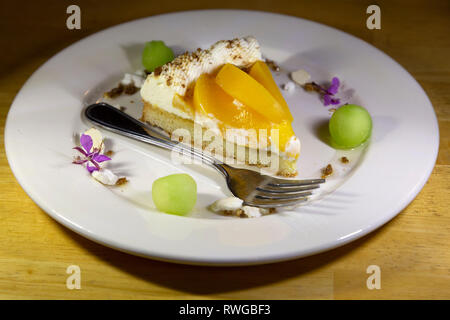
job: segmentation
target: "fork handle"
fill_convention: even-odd
[[[158,132],[145,123],[134,118],[114,107],[106,103],[102,102],[90,105],[86,108],[84,113],[86,118],[100,127],[118,134],[162,148],[173,151],[183,152],[187,152],[213,167],[226,176],[228,175],[222,163],[213,157],[206,154],[194,148],[177,141],[172,140],[166,136]]]

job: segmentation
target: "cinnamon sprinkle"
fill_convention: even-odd
[[[162,67],[160,66],[161,67],[157,67],[153,72],[155,76],[159,76],[160,75],[162,71]]]

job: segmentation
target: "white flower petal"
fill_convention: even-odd
[[[310,79],[311,78],[310,74],[306,71],[302,69],[296,71],[291,73],[291,77],[297,84],[302,85],[306,84]]]
[[[92,177],[103,184],[108,185],[115,185],[119,179],[120,178],[111,171],[107,169],[102,168],[101,170],[95,171],[92,172]]]
[[[101,133],[98,129],[94,128],[92,128],[84,132],[85,135],[89,135],[91,137],[93,144],[93,148],[97,148],[98,149],[102,148],[103,149],[99,151],[102,153],[104,148],[103,141],[103,137]]]

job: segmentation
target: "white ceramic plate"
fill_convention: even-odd
[[[386,55],[363,41],[326,26],[294,17],[259,12],[214,10],[176,13],[141,19],[110,28],[81,40],[53,57],[31,76],[17,96],[9,112],[5,132],[5,146],[10,165],[19,182],[31,198],[54,219],[83,236],[110,247],[145,257],[190,264],[225,265],[259,264],[284,260],[310,255],[342,245],[369,233],[395,216],[417,195],[432,171],[438,151],[438,125],[432,105],[418,83],[399,65]],[[335,187],[324,198],[292,211],[275,214],[256,219],[225,218],[211,213],[205,208],[213,201],[229,194],[221,176],[209,169],[194,165],[178,166],[171,163],[169,153],[105,132],[109,146],[116,152],[109,167],[127,176],[130,182],[122,188],[108,188],[91,179],[82,167],[71,164],[75,135],[90,127],[80,118],[83,105],[106,86],[118,80],[124,72],[131,72],[140,68],[140,52],[143,42],[154,39],[162,39],[178,53],[187,49],[206,48],[215,41],[253,34],[259,41],[264,55],[280,64],[284,70],[307,69],[318,82],[329,80],[337,74],[347,87],[355,90],[355,99],[370,111],[374,124],[371,142],[362,156],[349,154],[353,166],[347,170],[336,164]],[[321,140],[318,130],[331,115],[317,97],[298,88],[294,94],[285,94],[295,118],[294,127],[303,144],[300,165],[301,177],[318,176],[321,169],[341,155]],[[151,199],[151,184],[154,179],[174,172],[188,172],[198,183],[199,197],[195,211],[188,218],[157,213]],[[276,77],[280,84],[288,80],[285,73]]]

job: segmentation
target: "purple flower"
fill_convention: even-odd
[[[82,156],[77,156],[72,163],[81,165],[86,163],[86,168],[90,174],[94,171],[100,170],[101,168],[99,164],[100,163],[111,160],[107,155],[100,154],[100,149],[93,148],[93,142],[91,136],[83,134],[80,139],[80,143],[82,147],[75,147],[73,148],[82,154]]]
[[[326,94],[323,97],[324,102],[324,106],[327,106],[331,104],[332,105],[336,105],[340,103],[340,99],[335,99],[331,97],[333,96]]]
[[[323,98],[324,106],[332,105],[336,105],[340,103],[340,99],[332,97],[336,94],[337,94],[339,89],[340,83],[339,79],[337,77],[333,77],[330,86],[326,89],[320,86],[318,86],[323,95]]]
[[[333,77],[331,83],[330,87],[327,90],[328,94],[333,95],[335,95],[338,91],[340,84],[340,82],[338,78],[337,77]]]

